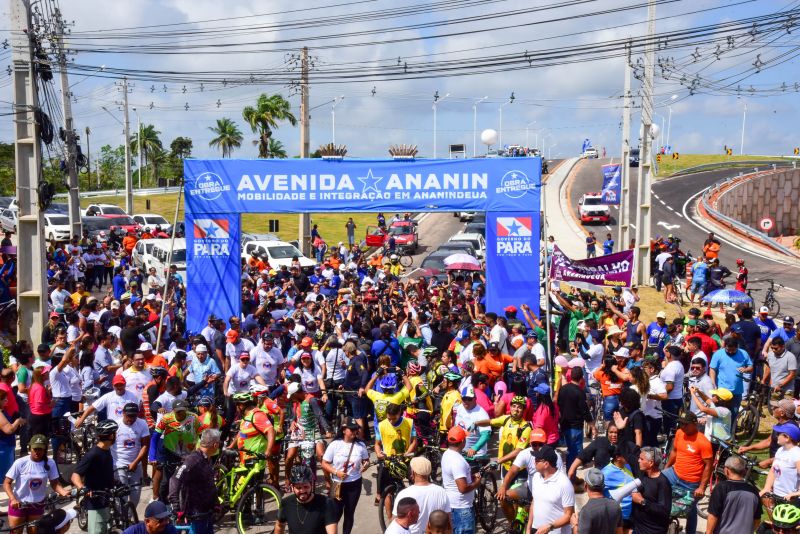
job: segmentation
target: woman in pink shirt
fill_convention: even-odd
[[[47,374],[48,366],[43,362],[39,361],[34,364],[32,380],[28,395],[30,411],[29,427],[30,435],[40,434],[45,435],[50,435],[52,405],[52,398],[50,393],[44,385]]]
[[[558,442],[559,438],[559,412],[558,408],[554,403],[550,395],[550,386],[544,383],[536,385],[535,390],[537,397],[537,407],[533,414],[532,423],[533,428],[540,428],[546,432],[547,436],[547,444],[552,445]]]

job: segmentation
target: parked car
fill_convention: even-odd
[[[3,231],[10,231],[16,233],[17,227],[17,212],[15,209],[7,208],[0,212],[0,225]]]
[[[246,260],[249,258],[253,251],[257,251],[260,255],[271,267],[276,269],[282,265],[291,266],[293,257],[297,257],[302,268],[310,268],[316,265],[315,261],[306,257],[294,244],[282,241],[251,241],[244,244],[242,248],[241,257]]]
[[[121,229],[123,233],[132,232],[138,232],[142,227],[131,217],[127,215],[116,215],[109,214],[100,216],[112,220],[112,229],[114,230]]]
[[[82,210],[82,215],[85,216],[112,215],[129,215],[121,207],[109,204],[89,204],[85,210]]]
[[[124,231],[120,229],[111,230],[114,225],[112,219],[106,217],[96,216],[87,216],[81,218],[83,230],[89,233],[89,238],[99,237],[101,232],[105,232],[105,236],[109,237],[113,231],[120,236],[124,236]]]
[[[266,233],[268,234],[258,234],[242,233],[240,240],[242,245],[248,242],[253,241],[280,241],[280,237],[274,234]]]
[[[459,217],[460,221],[472,221],[478,212],[470,211],[466,211],[468,212],[457,212],[457,213]]]
[[[132,219],[142,227],[149,227],[154,230],[155,226],[160,226],[163,231],[171,235],[172,228],[172,224],[168,222],[165,218],[160,215],[154,214],[136,214],[132,216]]]
[[[599,192],[591,192],[583,195],[578,202],[580,219],[583,224],[595,222],[599,223],[608,224],[610,220],[610,208],[603,203],[602,197]]]
[[[464,231],[466,233],[479,233],[485,237],[486,230],[486,226],[485,222],[470,222],[465,226]]]
[[[629,153],[629,167],[639,167],[640,163],[640,148],[632,148]]]
[[[153,246],[158,242],[164,241],[164,239],[142,239],[137,242],[132,251],[131,260],[134,266],[141,268],[145,267],[152,252]]]
[[[436,251],[428,255],[423,261],[420,267],[425,276],[430,276],[440,274],[445,272],[445,268],[444,259],[456,252],[445,250],[443,251]]]
[[[71,228],[68,215],[56,213],[46,213],[43,215],[44,219],[44,234],[49,241],[54,241],[59,242],[70,240]]]
[[[449,241],[441,244],[434,252],[448,252],[449,254],[464,253],[477,258],[477,254],[475,250],[468,241]]]
[[[155,268],[157,273],[162,276],[166,275],[170,265],[174,264],[177,268],[177,272],[186,283],[186,238],[175,238],[171,258],[169,254],[172,241],[171,239],[155,239],[150,254],[145,256],[145,261],[144,268],[147,272],[151,268]]]
[[[484,236],[479,233],[469,233],[461,232],[451,237],[449,241],[468,241],[475,251],[477,259],[483,259],[485,254],[486,245]]]
[[[11,203],[15,201],[15,197],[7,196],[1,196],[0,199],[0,209],[6,209],[10,207]]]
[[[403,221],[395,221],[385,232],[381,227],[375,226],[368,226],[366,230],[366,235],[365,242],[368,247],[383,247],[390,236],[394,237],[397,248],[405,252],[416,252],[419,246],[419,238],[417,230],[417,224],[411,221]]]

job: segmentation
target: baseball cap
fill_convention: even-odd
[[[595,468],[589,468],[584,474],[584,478],[588,487],[594,489],[599,489],[604,488],[605,482],[603,473],[599,469]]]
[[[783,319],[783,323],[786,324],[794,324],[795,321],[794,321],[793,317],[789,316],[785,316]]]
[[[290,382],[287,388],[287,397],[290,397],[299,391],[300,391],[301,387],[299,383],[295,382]]]
[[[505,313],[506,312],[511,313],[515,313],[517,312],[517,308],[515,306],[511,305],[504,308]]]
[[[37,446],[46,447],[48,443],[47,437],[41,434],[37,434],[32,436],[29,442],[30,448],[34,448]]]
[[[796,409],[794,402],[791,399],[785,398],[771,403],[773,408],[779,408],[785,412],[789,417],[793,419],[793,415]]]
[[[490,342],[488,346],[488,350],[500,350],[500,343],[495,341],[491,342]]]
[[[429,459],[423,456],[418,456],[411,459],[410,463],[410,467],[413,472],[419,475],[424,476],[429,476],[432,471],[432,465]]]
[[[785,423],[783,424],[774,426],[772,430],[779,434],[784,434],[790,437],[795,443],[800,442],[800,429],[797,425],[790,423]]]
[[[629,358],[630,354],[628,349],[624,347],[620,347],[620,348],[616,350],[613,354],[615,356],[625,358]]]
[[[238,332],[235,330],[230,329],[226,334],[226,340],[229,342],[234,342],[238,340],[239,336]]]
[[[177,400],[173,405],[173,411],[186,411],[189,409],[189,405],[187,401],[185,400]]]
[[[170,510],[167,507],[162,501],[156,500],[148,504],[145,510],[145,518],[163,519],[169,517],[171,514]]]
[[[709,393],[712,395],[716,395],[720,400],[725,401],[731,400],[734,397],[731,391],[725,388],[718,388],[710,391]]]
[[[557,452],[550,445],[545,445],[533,453],[533,456],[538,462],[539,460],[548,462],[551,466],[555,467],[557,464]],[[797,431],[800,432],[800,429]]]
[[[447,432],[447,439],[448,443],[456,444],[465,441],[467,434],[465,430],[459,426],[454,426]]]
[[[54,311],[50,313],[50,317],[53,318],[53,317],[58,318],[60,317],[59,313]]]
[[[123,413],[130,414],[138,414],[139,412],[139,407],[136,403],[130,402],[131,403],[126,403],[123,408]]]
[[[65,509],[57,509],[50,513],[43,516],[35,522],[37,532],[43,533],[56,532],[65,526],[77,516],[77,510],[74,508],[69,508]]]
[[[250,354],[248,351],[244,351],[240,353],[239,358],[240,360],[245,359],[250,359]]]
[[[148,294],[145,298],[145,300],[152,301],[153,301],[156,299],[156,295],[154,294]]]
[[[112,380],[112,385],[115,385],[120,384],[125,385],[126,383],[126,379],[120,374],[116,374]]]
[[[120,304],[119,301],[113,300],[110,305],[110,309],[118,309],[120,308]]]
[[[547,440],[547,434],[543,429],[539,428],[534,428],[536,429],[532,429],[529,438],[529,443],[540,443],[544,444]]]
[[[678,420],[680,424],[689,423],[697,423],[697,417],[695,413],[688,411],[690,412],[685,412]]]
[[[766,306],[761,306],[759,309],[759,314],[769,314],[770,311],[768,307]]]
[[[535,331],[531,330],[526,333],[526,337],[529,339],[537,339],[538,341],[538,335]]]
[[[137,350],[140,352],[152,351],[153,350],[153,346],[148,342],[145,342],[141,343]]]
[[[313,341],[311,337],[305,336],[307,337],[303,337],[300,343],[301,347],[308,348],[309,348],[313,345]]]
[[[208,351],[207,347],[203,344],[198,344],[195,349],[195,353],[207,353]]]
[[[541,384],[536,385],[534,389],[535,392],[539,394],[546,395],[550,393],[550,388],[548,384],[544,383],[539,383]]]
[[[461,388],[460,392],[462,399],[465,398],[475,398],[475,393],[474,389],[471,384]]]
[[[656,314],[656,318],[666,319],[667,317],[667,315],[665,311],[660,311]],[[601,474],[602,476],[602,473]]]

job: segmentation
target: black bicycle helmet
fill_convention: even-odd
[[[109,419],[107,419],[100,422],[96,425],[96,429],[98,437],[105,437],[110,436],[116,433],[119,427],[118,423]]]
[[[165,368],[161,366],[155,366],[150,368],[150,373],[153,378],[161,377],[165,377],[168,376],[168,370]]]
[[[212,398],[208,396],[204,396],[200,398],[198,402],[198,406],[207,407],[212,407],[214,402]]]
[[[302,465],[297,465],[292,468],[290,475],[290,483],[294,484],[313,483],[313,474],[311,470],[308,466]]]

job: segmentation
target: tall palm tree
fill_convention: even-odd
[[[283,159],[287,158],[287,154],[284,146],[281,141],[278,140],[271,137],[269,140],[269,144],[268,149],[270,158]]]
[[[228,118],[224,118],[216,120],[217,126],[208,128],[217,136],[209,142],[209,147],[218,147],[221,149],[223,158],[230,158],[233,148],[238,148],[242,145],[243,136],[237,124]]]
[[[142,152],[143,164],[145,167],[150,160],[151,153],[162,150],[163,146],[159,136],[161,132],[156,130],[153,125],[145,125],[141,128],[141,132],[136,132],[132,141],[132,149],[134,154],[138,154],[141,147]],[[155,173],[152,177],[155,178]]]
[[[152,169],[153,181],[153,186],[158,186],[159,170],[169,163],[169,153],[161,148],[153,149],[150,154],[150,165]]]
[[[270,154],[269,143],[273,128],[278,128],[280,121],[287,121],[293,126],[297,124],[297,119],[291,112],[291,106],[280,94],[271,95],[261,94],[257,100],[256,106],[246,106],[243,111],[243,118],[250,126],[253,132],[259,134],[258,146],[259,150],[259,158],[268,158]]]

